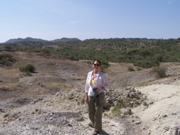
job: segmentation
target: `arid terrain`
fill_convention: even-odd
[[[91,66],[88,61],[81,60],[76,61],[46,57],[37,54],[18,52],[12,52],[11,54],[17,61],[12,66],[8,67],[0,68],[0,135],[90,135],[94,129],[88,126],[89,121],[87,113],[87,106],[84,102],[84,86],[87,73],[91,70]],[[108,78],[110,85],[106,92],[106,102],[103,115],[103,128],[102,135],[180,135],[180,63],[163,63],[160,65],[166,68],[167,77],[163,78],[158,78],[157,74],[150,69],[140,69],[131,64],[123,63],[109,63],[110,65],[107,69],[103,69]],[[25,76],[18,68],[26,64],[33,64],[37,71],[30,76]],[[121,103],[124,105],[120,110],[114,108]],[[131,67],[136,71],[128,71],[129,67]]]

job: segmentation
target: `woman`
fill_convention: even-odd
[[[94,60],[93,63],[92,68],[93,66],[93,71],[90,71],[87,75],[87,77],[85,87],[85,102],[88,103],[88,112],[90,121],[89,126],[93,127],[94,129],[93,135],[95,135],[99,134],[102,129],[102,114],[103,110],[104,96],[105,98],[104,93],[105,90],[108,86],[108,81],[104,73],[103,73],[99,71],[101,66],[101,62],[98,60]]]

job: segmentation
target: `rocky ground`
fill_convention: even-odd
[[[20,52],[11,54],[18,60],[12,67],[6,68],[0,68],[0,135],[84,135],[92,134],[93,129],[88,126],[89,121],[87,113],[87,106],[84,102],[84,86],[87,73],[91,68],[87,61],[74,61],[50,58],[37,55],[24,53]],[[102,135],[180,135],[180,63],[165,63],[161,65],[166,67],[168,76],[162,79],[157,79],[157,75],[150,69],[143,69],[139,70],[130,64],[120,63],[122,64],[110,63],[110,67],[105,70],[110,83],[110,86],[106,93],[106,103],[104,107],[103,120],[103,128]],[[36,73],[33,73],[32,76],[25,76],[19,71],[19,67],[25,64],[33,64],[36,68]],[[135,70],[130,72],[128,69],[131,65]],[[117,106],[122,108],[120,110]]]

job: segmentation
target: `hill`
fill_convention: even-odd
[[[10,39],[4,43],[13,43],[25,41],[39,42],[47,41],[45,40],[34,38],[28,37],[26,38],[22,39],[24,38],[11,39]]]
[[[91,134],[92,129],[86,125],[88,124],[87,107],[84,101],[84,88],[87,72],[91,70],[91,65],[89,60],[81,60],[77,61],[61,58],[57,58],[41,55],[38,53],[16,52],[0,52],[1,53],[7,53],[17,60],[11,66],[4,68],[0,67],[0,134],[10,134],[19,135],[24,134],[28,135],[33,134],[43,135],[48,134],[59,134],[78,135]],[[180,63],[161,63],[161,66],[165,67],[167,76],[164,78],[158,78],[157,74],[150,68],[138,70],[139,68],[129,63],[115,63],[109,62],[109,66],[103,70],[106,72],[110,85],[110,86],[106,93],[106,102],[103,117],[103,130],[102,135],[121,135],[144,135],[148,134],[153,135],[179,135],[180,131],[180,125],[179,121],[180,113],[180,106],[179,101],[180,95]],[[33,64],[37,71],[28,76],[19,71],[19,67],[27,64]],[[130,65],[135,70],[133,71],[129,70]]]
[[[54,57],[58,57],[77,60],[87,60],[100,59],[107,65],[108,62],[117,62],[115,63],[121,62],[132,63],[136,66],[145,68],[149,68],[154,66],[158,66],[162,62],[180,62],[180,39],[157,39],[135,38],[126,38],[104,39],[89,39],[82,41],[75,38],[69,39],[63,38],[59,40],[49,41],[24,41],[12,43],[5,43],[0,45],[0,50],[13,51],[33,52],[40,53]]]
[[[9,43],[24,42],[28,41],[33,42],[49,42],[51,41],[40,39],[28,37],[26,38],[22,39],[24,38],[10,39],[4,43]],[[81,41],[77,38],[65,38],[64,36],[64,38],[52,40],[51,42],[63,42],[76,41]]]
[[[65,38],[64,36],[64,38],[52,40],[52,42],[64,42],[77,41],[82,41],[77,38]]]

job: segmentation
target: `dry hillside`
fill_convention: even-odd
[[[31,54],[20,52],[12,52],[11,54],[18,60],[11,67],[5,68],[0,68],[0,135],[73,135],[86,135],[91,134],[92,129],[86,125],[88,124],[87,107],[84,101],[84,86],[87,72],[91,70],[90,64],[86,61],[74,61],[63,59],[57,59],[43,56],[36,54]],[[157,78],[157,74],[151,71],[153,69],[140,69],[130,64],[122,63],[110,63],[110,68],[104,69],[110,82],[110,86],[106,93],[106,102],[103,117],[103,128],[102,135],[180,135],[180,63],[163,63],[162,66],[167,68],[167,77],[160,79]],[[18,68],[26,64],[33,64],[37,71],[31,75],[33,76],[24,76],[19,70]],[[120,101],[123,102],[123,108],[118,110],[114,109],[116,105],[120,104]],[[135,71],[129,71],[128,67],[132,67]]]

